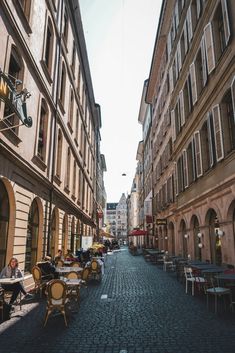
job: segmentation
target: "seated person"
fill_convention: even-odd
[[[58,250],[58,252],[55,257],[54,259],[54,263],[56,267],[59,260],[64,261],[64,259],[62,255],[62,250]]]
[[[74,260],[74,258],[75,260],[74,255],[71,250],[68,249],[67,252],[66,256],[65,254],[65,259],[68,260]]]
[[[18,283],[6,284],[2,284],[2,288],[7,291],[11,291],[12,293],[9,304],[12,305],[16,299],[19,293],[21,292],[25,295],[24,299],[30,299],[34,296],[31,294],[26,292],[25,290],[22,282],[16,282]],[[22,273],[18,267],[18,261],[15,257],[11,258],[8,265],[1,270],[0,278],[19,278],[23,277]]]
[[[58,278],[57,273],[55,272],[56,270],[51,261],[51,257],[49,256],[45,256],[44,261],[37,264],[37,266],[41,269],[42,273],[42,275],[44,278],[51,279]]]

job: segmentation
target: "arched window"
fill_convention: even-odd
[[[8,194],[3,182],[0,179],[0,269],[1,269],[5,266],[8,236],[9,216],[10,210]]]
[[[67,165],[65,179],[65,186],[69,191],[70,183],[70,174],[71,158],[71,151],[69,147],[68,146],[67,155]]]
[[[61,175],[61,167],[62,155],[62,151],[63,139],[61,130],[59,128],[57,143],[57,154],[56,171],[56,175],[59,179]]]
[[[46,154],[47,136],[48,116],[48,109],[46,103],[46,102],[43,98],[41,102],[40,117],[39,126],[38,141],[37,154],[40,159],[45,162],[46,158]]]
[[[8,75],[13,84],[17,87],[17,91],[19,91],[23,88],[24,66],[23,61],[17,50],[15,46],[12,46],[9,65],[8,71]],[[8,117],[5,121],[6,126],[12,127],[12,131],[17,135],[18,135],[19,127],[18,128],[19,122],[19,118],[9,106],[5,105],[4,113],[4,117]]]
[[[224,149],[225,155],[229,154],[234,148],[235,150],[235,125],[233,107],[232,101],[231,90],[229,89],[224,96],[221,103],[221,110],[222,118],[221,120],[223,133],[223,137]]]
[[[51,229],[50,242],[49,253],[52,257],[52,258],[54,257],[56,252],[57,252],[57,219],[55,209],[54,209],[52,214],[51,223]]]
[[[54,33],[52,23],[50,18],[48,18],[47,28],[46,33],[46,39],[44,54],[44,60],[47,68],[50,74],[51,74],[52,68],[53,48],[54,36]]]
[[[61,75],[60,86],[59,99],[62,105],[63,107],[64,105],[65,92],[66,82],[66,71],[64,63],[62,64]]]
[[[39,227],[39,212],[37,202],[38,201],[34,200],[30,208],[29,214],[28,216],[28,220],[27,237],[26,242],[25,263],[25,271],[27,272],[31,272],[32,267],[36,264],[37,258],[38,237]]]
[[[73,216],[71,226],[71,233],[70,246],[71,252],[74,253],[75,248],[74,250],[75,235],[75,220]]]

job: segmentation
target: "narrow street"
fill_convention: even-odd
[[[45,300],[25,305],[22,312],[16,311],[13,318],[0,326],[0,353],[7,353],[65,353],[118,353],[122,351],[130,353],[223,353],[233,353],[235,349],[235,316],[231,313],[214,315],[213,310],[207,312],[206,301],[185,294],[183,285],[177,282],[175,274],[163,272],[161,268],[146,262],[142,256],[131,256],[124,247],[121,251],[109,256],[106,262],[105,273],[101,283],[90,283],[88,290],[84,288],[81,293],[81,303],[79,311],[75,306],[74,311],[68,310],[68,328],[64,327],[63,317],[50,317],[47,326],[43,329],[43,322],[45,311]],[[101,299],[101,295],[107,295],[107,299]]]

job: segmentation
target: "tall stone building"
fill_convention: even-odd
[[[116,237],[116,210],[118,203],[107,203],[106,214],[106,228],[108,232],[112,235]]]
[[[174,254],[190,255],[192,258],[208,260],[218,264],[224,263],[235,264],[235,97],[235,65],[234,61],[235,49],[235,2],[230,0],[184,1],[163,0],[152,61],[146,97],[146,101],[152,105],[153,174],[153,185],[155,228],[158,247]]]
[[[100,122],[94,97],[80,13],[78,0],[23,1],[3,0],[0,4],[0,45],[1,49],[0,68],[12,82],[18,93],[27,88],[31,96],[26,102],[28,115],[32,117],[33,123],[31,128],[19,125],[20,119],[11,106],[1,101],[0,110],[0,257],[0,269],[14,255],[19,259],[20,267],[30,271],[35,262],[48,252],[53,256],[60,247],[65,253],[68,247],[73,251],[80,247],[82,236],[94,236],[97,225],[96,178],[97,164],[96,149],[96,139],[99,134]],[[4,86],[1,80],[1,91]]]
[[[116,236],[118,240],[126,240],[127,238],[127,200],[125,194],[123,193],[116,208]]]

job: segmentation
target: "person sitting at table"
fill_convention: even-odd
[[[63,262],[64,260],[64,259],[62,255],[62,250],[59,249],[57,254],[56,255],[54,259],[54,263],[56,267],[58,263],[58,261],[62,260]]]
[[[41,269],[42,275],[45,278],[49,279],[53,279],[58,278],[58,274],[57,276],[55,265],[54,267],[51,261],[51,256],[47,255],[46,257],[45,255],[44,261],[37,264],[37,266]]]
[[[68,260],[72,260],[72,262],[75,258],[74,255],[70,249],[68,249],[67,252],[66,256],[65,254],[65,259]]]
[[[2,288],[6,291],[8,291],[12,292],[12,296],[11,296],[9,304],[12,305],[15,301],[19,293],[22,292],[24,295],[24,299],[30,299],[34,296],[31,294],[26,292],[25,290],[22,282],[16,282],[18,283],[6,284],[2,284]],[[18,267],[18,260],[15,258],[13,256],[10,260],[8,265],[4,267],[0,274],[0,278],[23,278],[22,273]]]

